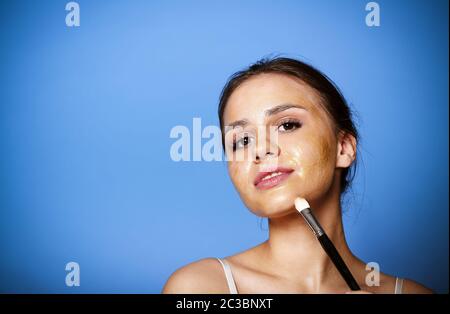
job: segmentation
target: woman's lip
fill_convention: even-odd
[[[279,184],[287,178],[292,172],[285,172],[270,178],[261,181],[255,186],[259,189],[264,190],[269,189]]]
[[[274,170],[275,171],[265,172],[259,172],[255,180],[254,185],[259,189],[268,189],[273,187],[277,185],[281,182],[285,180],[294,170],[295,169],[281,168],[281,167]],[[267,179],[264,179],[266,176],[272,173],[277,173],[275,172],[279,172],[281,173],[277,175]]]

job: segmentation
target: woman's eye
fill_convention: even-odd
[[[303,125],[298,121],[288,121],[281,123],[278,128],[278,130],[285,132],[288,131],[292,131],[301,127]]]
[[[252,139],[249,136],[245,136],[233,143],[233,150],[235,150],[239,148],[242,148],[246,146],[250,143]]]

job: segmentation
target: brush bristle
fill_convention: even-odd
[[[310,207],[309,203],[303,198],[299,197],[298,196],[295,200],[295,206],[297,210],[298,211],[300,212]]]

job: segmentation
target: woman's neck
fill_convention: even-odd
[[[339,286],[345,286],[345,283],[327,255],[303,218],[297,211],[293,209],[292,213],[282,217],[269,219],[269,238],[263,245],[265,253],[265,263],[278,276],[294,282],[309,292],[319,292]],[[310,203],[316,217],[342,257],[347,264],[356,260],[347,245],[343,228],[339,198],[330,198],[320,203]]]

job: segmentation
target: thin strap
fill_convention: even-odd
[[[393,293],[398,294],[402,294],[403,278],[396,277],[395,292]]]
[[[238,293],[236,287],[233,276],[231,270],[231,268],[227,261],[224,259],[217,258],[218,261],[222,264],[225,274],[227,282],[230,292],[230,294],[236,294]]]

